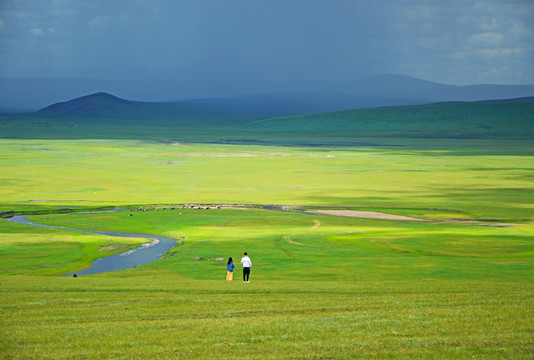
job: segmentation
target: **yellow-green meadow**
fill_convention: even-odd
[[[533,154],[531,143],[509,141],[427,140],[413,141],[411,145],[399,141],[396,146],[326,147],[288,147],[167,143],[119,140],[4,140],[0,141],[2,183],[0,194],[2,210],[12,210],[21,205],[37,207],[45,205],[86,206],[145,204],[202,203],[267,204],[357,208],[388,208],[389,212],[433,218],[488,218],[522,220],[531,218],[534,205],[532,188]]]
[[[384,141],[383,146],[277,146],[206,144],[128,140],[0,140],[0,212],[42,213],[31,218],[34,222],[78,228],[159,235],[181,239],[181,243],[156,262],[123,271],[71,277],[58,276],[88,267],[92,260],[136,246],[143,239],[120,238],[69,230],[33,227],[0,219],[0,280],[2,284],[2,329],[0,359],[221,358],[232,356],[273,359],[432,358],[532,358],[533,332],[534,229],[532,225],[534,202],[532,145],[524,141],[454,140]],[[253,260],[251,283],[242,283],[239,260],[246,250]],[[106,213],[57,213],[60,209],[85,210],[114,206],[125,210]],[[225,283],[226,261],[231,255],[238,266],[232,283]],[[347,216],[321,215],[320,210],[343,210]],[[361,213],[382,215],[377,218],[349,217]],[[385,215],[408,216],[395,221]]]

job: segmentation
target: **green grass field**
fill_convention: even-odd
[[[181,203],[187,202],[208,203],[212,202],[256,204],[270,204],[360,208],[387,208],[389,212],[441,218],[492,218],[519,221],[532,218],[534,195],[532,183],[534,150],[531,143],[515,141],[492,141],[442,140],[414,142],[411,146],[401,140],[397,146],[325,147],[285,147],[203,144],[160,143],[136,141],[66,140],[4,140],[0,141],[1,166],[0,211],[9,211],[21,206],[40,208],[51,205],[68,206],[86,206]]]
[[[24,226],[0,219],[0,281],[2,285],[0,359],[200,358],[217,359],[233,356],[274,359],[428,358],[447,359],[532,359],[534,355],[533,297],[534,263],[534,172],[534,149],[528,140],[380,140],[384,146],[326,146],[316,147],[202,144],[132,140],[99,140],[1,139],[0,144],[0,212],[15,211],[31,212],[111,206],[130,207],[195,203],[257,204],[254,206],[204,210],[188,209],[82,214],[43,214],[33,218],[37,222],[93,229],[158,234],[185,240],[160,261],[129,270],[70,278],[57,276],[86,267],[96,258],[121,251],[142,241],[72,231]],[[365,210],[420,218],[426,221],[402,221],[325,216],[262,209],[262,205],[282,205],[304,210],[327,209]],[[213,260],[219,257],[239,259],[248,250],[253,262],[251,284],[243,284],[238,270],[233,283],[225,283],[225,262]]]
[[[173,211],[134,212],[131,218],[126,211],[116,213],[45,215],[34,217],[41,223],[100,230],[127,231],[138,233],[144,232],[184,239],[184,243],[172,252],[173,256],[144,267],[171,270],[193,279],[217,279],[221,277],[219,269],[225,267],[209,259],[232,256],[237,259],[245,249],[256,256],[258,269],[255,273],[256,279],[285,279],[288,273],[299,279],[334,281],[341,280],[358,281],[420,279],[465,279],[529,280],[533,277],[532,260],[534,253],[532,246],[533,228],[529,225],[517,225],[503,228],[473,225],[427,222],[419,223],[312,215],[253,209],[224,209],[216,210],[181,209]],[[202,257],[206,261],[190,261],[196,257]]]
[[[173,272],[153,269],[140,271],[125,271],[120,274],[76,278],[10,277],[2,276],[2,358],[77,359],[121,358],[137,359],[156,358],[162,359],[191,358],[219,359],[238,356],[256,359],[342,359],[365,358],[461,359],[469,358],[488,359],[532,359],[532,284],[526,283],[463,280],[457,281],[406,280],[402,281],[303,281],[293,278],[289,272],[285,279],[253,281],[249,284],[224,282],[222,272],[220,280],[193,280]]]

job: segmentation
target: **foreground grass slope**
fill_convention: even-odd
[[[142,359],[150,358],[167,359],[184,358],[221,359],[240,355],[251,359],[368,358],[457,359],[473,358],[486,359],[527,359],[532,357],[532,284],[525,283],[465,281],[325,282],[294,281],[289,274],[285,280],[227,284],[223,281],[194,281],[167,271],[145,271],[131,270],[118,275],[96,276],[76,278],[2,277],[1,359],[84,359],[117,358]]]
[[[183,237],[185,241],[163,260],[130,270],[72,278],[0,275],[2,299],[0,358],[11,359],[187,358],[218,359],[239,354],[251,359],[372,358],[499,359],[504,358],[527,359],[532,357],[533,314],[532,233],[528,225],[500,228],[465,225],[342,218],[251,209],[197,210],[176,211],[127,212],[92,214],[42,215],[34,218],[41,222],[93,228],[150,232]],[[31,257],[32,238],[42,235],[40,246],[41,266],[57,266],[56,243],[64,236],[70,236],[69,245],[90,244],[84,251],[88,257],[98,252],[98,245],[107,240],[108,246],[120,241],[53,229],[23,228],[0,219],[5,247],[8,229],[18,239],[11,244],[11,252],[0,251],[2,262],[27,272],[27,265],[16,262],[15,254]],[[239,258],[244,248],[251,254],[253,261],[252,282],[246,285],[239,280],[240,272],[236,271],[234,283],[225,283],[225,263],[212,260],[219,256]]]

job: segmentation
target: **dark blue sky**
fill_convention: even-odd
[[[349,81],[377,74],[390,73],[404,74],[433,81],[459,85],[482,83],[517,84],[534,83],[534,1],[510,0],[493,1],[437,0],[386,0],[382,1],[338,0],[168,0],[89,0],[0,0],[0,77],[68,77],[130,79],[169,79],[191,83],[246,84],[251,87],[297,85],[305,88],[308,83]]]

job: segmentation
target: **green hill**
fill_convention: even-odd
[[[504,100],[487,102],[456,102],[421,105],[385,107],[330,112],[305,115],[268,118],[259,110],[237,104],[221,104],[196,102],[186,103],[156,103],[129,101],[104,93],[97,93],[47,107],[35,113],[0,115],[0,138],[91,139],[153,139],[167,141],[208,142],[215,143],[246,143],[297,145],[355,145],[367,138],[411,139],[415,138],[474,139],[534,139],[534,102],[532,98]],[[273,108],[278,107],[274,101]]]
[[[499,139],[534,138],[534,101],[527,101],[519,102],[511,99],[509,102],[461,102],[439,103],[424,105],[386,107],[330,112],[317,114],[267,119],[248,124],[249,128],[259,132],[280,132],[309,133],[310,135],[350,137],[389,137],[412,138],[494,138]]]

